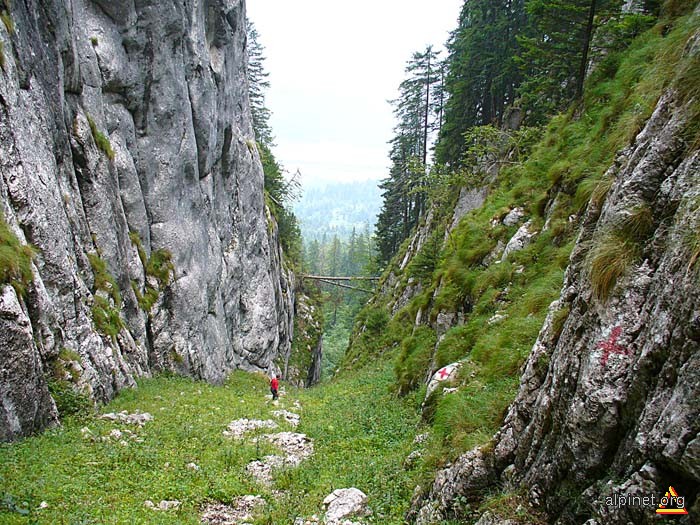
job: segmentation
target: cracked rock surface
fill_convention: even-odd
[[[270,372],[289,354],[294,300],[293,276],[282,264],[276,226],[264,203],[262,166],[255,146],[247,94],[245,10],[244,0],[213,0],[110,2],[103,0],[38,0],[11,3],[10,14],[15,32],[0,31],[5,61],[0,78],[0,211],[17,238],[38,248],[33,267],[34,280],[23,299],[7,286],[0,294],[0,440],[12,440],[55,424],[57,414],[43,375],[64,348],[75,354],[71,368],[79,371],[74,387],[99,401],[109,401],[120,389],[135,385],[135,379],[163,369],[220,383],[233,368]],[[158,281],[148,264],[152,254],[168,252],[175,270],[167,283]],[[122,319],[113,337],[98,330],[94,320],[100,302]],[[111,284],[100,287],[94,260],[101,260],[120,292]],[[154,303],[147,308],[140,299],[149,289],[156,291]]]
[[[672,90],[662,95],[651,118],[629,147],[620,152],[607,174],[614,181],[605,201],[589,205],[567,269],[560,298],[552,304],[546,320],[522,370],[519,390],[490,446],[468,452],[437,473],[431,487],[414,499],[409,518],[419,525],[427,525],[460,517],[465,504],[477,507],[485,492],[493,489],[526,494],[526,503],[546,513],[551,524],[657,524],[655,509],[636,505],[605,505],[606,497],[633,495],[662,497],[671,485],[684,496],[690,514],[678,518],[677,523],[696,523],[700,489],[700,267],[693,259],[687,233],[700,230],[700,151],[688,147],[683,137],[689,112]],[[593,294],[589,250],[642,205],[652,218],[649,236],[639,247],[640,254],[625,274],[620,276],[606,300]],[[569,310],[560,331],[555,326],[556,313]],[[508,523],[491,513],[478,523]],[[700,54],[697,37],[685,52]]]

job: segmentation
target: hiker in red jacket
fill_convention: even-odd
[[[272,399],[277,401],[278,397],[278,393],[279,383],[278,378],[275,374],[272,379],[270,383],[270,388],[272,395]]]

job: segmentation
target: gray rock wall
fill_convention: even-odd
[[[7,439],[30,433],[55,420],[55,408],[46,390],[47,365],[65,348],[80,355],[78,387],[101,402],[110,399],[120,388],[133,385],[136,378],[164,368],[216,382],[232,369],[268,370],[289,352],[293,311],[293,278],[284,267],[274,222],[264,204],[262,167],[255,147],[247,95],[244,0],[135,0],[120,2],[101,0],[32,0],[11,3],[14,32],[0,24],[3,59],[0,74],[0,210],[19,238],[37,247],[33,283],[23,299],[8,287],[3,288],[2,305],[0,438]],[[101,295],[122,318],[124,326],[114,338],[96,330],[92,307]],[[143,265],[157,249],[171,253],[175,273],[167,286],[159,284]],[[120,302],[100,287],[87,254],[101,257],[119,287]],[[149,284],[160,292],[149,313],[138,305],[136,290],[142,295]],[[129,235],[140,237],[146,261],[142,260]],[[32,408],[21,403],[27,397],[33,400]]]
[[[671,485],[684,497],[689,514],[678,518],[677,523],[696,523],[700,502],[700,266],[697,255],[700,244],[700,154],[683,140],[690,112],[672,91],[662,97],[652,117],[631,146],[620,154],[607,174],[615,180],[604,204],[591,202],[570,261],[560,299],[554,303],[521,375],[519,392],[491,446],[470,451],[438,473],[428,494],[417,498],[410,514],[417,524],[426,525],[461,516],[467,504],[476,505],[491,489],[524,495],[531,506],[545,510],[552,524],[656,524],[656,507]],[[614,230],[639,225],[645,231],[634,247],[607,246],[607,250],[631,249],[629,270],[621,275],[606,297],[595,293],[597,279],[591,264],[595,251]],[[608,497],[615,501],[634,496],[656,497],[656,506],[605,504]]]

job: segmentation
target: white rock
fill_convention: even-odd
[[[509,315],[498,312],[496,312],[492,317],[488,319],[487,323],[488,325],[492,325],[500,322],[508,317],[508,316]]]
[[[242,418],[231,422],[223,433],[224,436],[236,439],[240,439],[247,433],[259,429],[273,429],[278,427],[277,423],[271,420],[250,420],[246,418]]]
[[[266,456],[261,460],[256,460],[249,463],[246,467],[246,471],[252,476],[265,485],[271,484],[272,480],[272,471],[284,467],[296,467],[306,458],[313,454],[313,441],[304,434],[288,432],[280,432],[282,433],[264,435],[260,439],[265,439],[279,448],[284,452],[285,456],[275,455],[270,455]]]
[[[297,427],[300,421],[300,415],[290,412],[286,410],[276,410],[271,413],[276,417],[283,419],[288,423],[294,427]]]
[[[425,442],[429,437],[429,433],[425,432],[427,433],[423,433],[416,435],[413,441],[414,444],[421,444]]]
[[[509,211],[507,215],[503,218],[502,223],[507,226],[513,226],[517,224],[526,215],[524,209],[519,207],[517,207]]]
[[[357,488],[353,488],[337,489],[323,500],[323,505],[326,510],[324,521],[327,525],[338,525],[346,518],[357,516],[365,516],[370,513],[367,507],[367,496]]]
[[[129,414],[126,410],[118,413],[109,413],[101,415],[99,418],[114,421],[118,421],[130,424],[141,426],[145,425],[145,423],[154,419],[150,413],[143,413],[137,412],[133,414]]]
[[[425,398],[427,400],[430,395],[436,390],[441,383],[445,382],[449,383],[455,380],[458,372],[462,366],[462,363],[456,362],[445,366],[434,373],[428,385]]]
[[[186,468],[195,471],[200,471],[201,469],[201,467],[196,464],[197,463],[191,462],[186,465]]]
[[[523,249],[530,243],[537,233],[533,226],[532,221],[528,220],[525,224],[522,225],[509,241],[506,246],[501,257],[501,262],[504,262],[510,254]]]
[[[502,519],[498,516],[494,514],[490,511],[486,511],[481,517],[475,525],[518,525],[517,521],[509,519]]]
[[[233,499],[232,505],[227,505],[220,503],[216,503],[210,504],[203,508],[200,522],[220,525],[232,524],[231,525],[239,524],[243,525],[252,519],[254,511],[259,507],[264,506],[266,502],[263,498],[257,495],[247,495]]]

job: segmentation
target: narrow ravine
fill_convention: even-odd
[[[11,503],[0,511],[2,523],[23,523],[31,517],[40,523],[113,520],[117,522],[242,524],[289,523],[354,523],[400,523],[408,507],[412,475],[401,466],[412,450],[417,413],[407,403],[388,393],[392,372],[387,366],[355,372],[315,388],[302,390],[284,385],[279,401],[271,401],[265,377],[237,372],[221,387],[175,377],[164,377],[142,381],[137,389],[125,391],[97,414],[68,419],[62,427],[12,445],[0,445],[0,478],[5,501]]]

